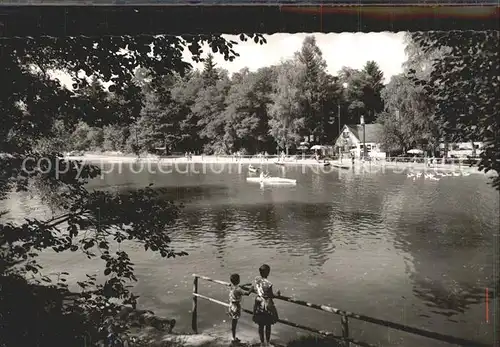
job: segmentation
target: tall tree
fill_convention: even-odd
[[[164,148],[165,152],[177,150],[182,139],[181,128],[182,116],[184,115],[180,112],[180,105],[172,98],[172,90],[181,77],[173,74],[162,78],[153,80],[150,77],[150,82],[143,83],[143,91],[145,99],[144,105],[141,111],[141,117],[138,121],[137,125],[139,130],[138,142],[142,149],[150,152],[155,151],[159,148]]]
[[[226,101],[226,109],[223,115],[225,122],[225,131],[224,136],[225,142],[231,150],[237,150],[242,149],[254,153],[258,151],[272,150],[271,145],[272,139],[269,135],[268,120],[269,122],[268,107],[271,102],[270,95],[272,92],[275,81],[275,75],[272,68],[263,68],[255,72],[249,72],[247,69],[233,75],[231,88]]]
[[[382,111],[384,107],[383,101],[381,97],[381,92],[384,87],[384,76],[378,65],[375,61],[368,61],[363,68],[363,72],[367,74],[368,78],[368,85],[364,93],[364,102],[367,108],[367,112],[372,114],[376,114]],[[369,120],[373,120],[373,116],[369,116]]]
[[[202,72],[202,77],[204,82],[204,86],[206,87],[211,86],[215,86],[216,83],[219,79],[219,75],[214,61],[214,57],[210,52],[204,62],[204,68]]]
[[[346,119],[345,124],[358,124],[361,116],[365,116],[365,121],[370,124],[370,119],[367,119],[365,99],[365,91],[369,84],[369,77],[365,72],[355,69],[347,67],[343,67],[338,74],[340,84],[347,84],[347,87],[343,94],[344,103],[347,105],[346,114],[344,118]]]
[[[317,45],[316,40],[314,36],[307,36],[304,40],[300,51],[295,53],[295,58],[299,64],[303,65],[300,85],[299,101],[304,117],[305,125],[303,135],[314,135],[315,138],[325,140],[327,135],[327,126],[330,115],[329,109],[324,107],[328,102],[327,94],[330,88],[326,70],[327,65],[320,49]]]
[[[421,86],[416,86],[408,76],[401,74],[392,77],[390,82],[382,91],[382,95],[385,105],[385,112],[381,113],[377,120],[383,125],[383,144],[386,150],[391,151],[404,151],[416,146],[427,148],[427,144],[436,149],[438,138],[437,127],[432,120],[432,105]]]
[[[201,74],[197,71],[193,71],[179,80],[173,87],[171,90],[172,97],[177,106],[178,114],[181,120],[180,123],[181,139],[178,148],[181,150],[186,151],[201,150],[203,146],[203,142],[200,137],[201,126],[199,124],[199,114],[194,113],[192,110],[199,92],[203,87],[203,80]]]
[[[204,76],[204,86],[199,90],[193,106],[191,108],[191,112],[196,115],[200,129],[200,137],[204,142],[204,151],[208,153],[218,152],[222,151],[227,152],[227,144],[223,141],[225,121],[221,116],[225,109],[225,99],[230,87],[230,80],[226,71],[212,69],[211,65],[206,64],[201,76]]]
[[[279,64],[278,71],[277,80],[273,94],[271,95],[272,103],[269,107],[269,113],[270,117],[269,124],[269,131],[280,148],[286,150],[287,154],[290,148],[299,142],[305,126],[305,121],[304,116],[301,112],[301,108],[299,103],[300,97],[300,87],[303,71],[301,66],[295,61],[287,61]]]

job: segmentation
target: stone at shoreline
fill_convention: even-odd
[[[118,314],[116,318],[121,321],[130,323],[132,327],[150,327],[162,332],[171,333],[176,324],[176,319],[169,319],[157,316],[153,312],[148,310],[144,310],[134,309],[125,305]]]

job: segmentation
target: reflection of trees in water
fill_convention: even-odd
[[[310,266],[319,268],[325,263],[333,248],[329,239],[328,220],[329,210],[327,205],[317,205],[289,204],[277,206],[273,204],[253,205],[240,206],[236,209],[231,207],[218,205],[201,210],[191,210],[188,218],[194,219],[194,215],[204,214],[200,223],[185,225],[198,230],[195,234],[199,234],[200,230],[207,231],[214,236],[213,242],[218,251],[218,258],[223,257],[226,246],[228,233],[234,232],[239,234],[243,234],[258,242],[259,247],[277,247],[277,251],[292,256],[308,255],[311,262]]]
[[[226,241],[228,222],[233,219],[233,211],[229,208],[224,208],[219,210],[213,211],[213,215],[209,217],[211,221],[211,228],[210,232],[215,233],[215,240],[214,244],[217,250],[217,255],[215,256],[219,259],[224,259],[224,253],[226,246]]]
[[[335,208],[331,208],[329,214],[329,231],[331,242],[335,243],[336,246],[344,245],[349,246],[356,246],[361,247],[363,243],[369,242],[372,240],[378,240],[382,238],[380,225],[382,225],[384,221],[379,214],[366,210],[340,210]]]
[[[402,199],[398,196],[401,206],[393,220],[393,228],[399,232],[394,233],[394,246],[411,256],[412,267],[407,264],[407,270],[412,281],[414,295],[421,300],[430,308],[430,312],[448,317],[450,321],[456,322],[451,316],[466,312],[470,306],[482,303],[485,299],[485,287],[494,288],[494,283],[489,275],[492,273],[491,264],[488,264],[488,253],[494,231],[480,219],[488,218],[485,214],[479,218],[473,213],[474,208],[466,203],[458,209],[456,205],[447,209],[447,202],[440,199],[441,195],[429,197],[430,191],[420,193],[413,190],[406,191]],[[490,298],[494,297],[497,293],[490,292]],[[406,257],[408,262],[410,257]]]
[[[448,317],[452,317],[460,313],[466,312],[470,305],[481,304],[485,299],[485,288],[479,287],[466,283],[460,283],[454,280],[448,281],[445,284],[444,281],[436,281],[429,278],[422,278],[418,276],[412,276],[414,287],[413,292],[415,296],[422,300],[431,310],[430,312]],[[490,299],[496,294],[492,292],[489,293]]]
[[[390,185],[388,185],[385,177],[381,175],[379,176],[375,175],[366,178],[342,179],[340,189],[337,189],[332,199],[335,199],[338,204],[338,209],[343,212],[358,212],[362,215],[367,213],[371,213],[375,216],[381,216],[384,205],[383,203],[386,195],[391,193],[394,188]]]
[[[287,216],[288,221],[284,224],[289,224],[291,228],[286,228],[284,235],[290,252],[309,254],[310,266],[314,268],[320,268],[325,264],[328,259],[330,254],[335,250],[330,240],[329,217],[329,204],[289,204],[282,210],[283,214]],[[302,253],[297,247],[303,247]]]
[[[250,217],[249,220],[255,223],[254,227],[250,228],[257,235],[260,240],[273,240],[280,239],[279,229],[278,231],[279,217],[276,213],[274,204],[268,204],[266,205],[262,205],[255,208],[250,208],[248,212]]]

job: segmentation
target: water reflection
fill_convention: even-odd
[[[262,262],[272,263],[274,280],[286,293],[314,302],[330,304],[348,310],[468,338],[475,338],[487,342],[492,341],[491,325],[483,325],[485,287],[493,288],[493,250],[491,246],[498,231],[498,194],[486,185],[485,177],[474,175],[436,182],[409,182],[403,174],[368,174],[354,170],[324,172],[300,167],[279,168],[271,164],[266,169],[272,174],[298,179],[297,187],[271,187],[245,184],[246,166],[215,167],[220,173],[194,174],[203,169],[196,165],[184,168],[187,173],[154,174],[146,172],[134,174],[125,170],[122,174],[112,173],[90,183],[89,187],[99,189],[116,189],[122,191],[144,187],[150,183],[165,189],[165,197],[185,204],[181,217],[171,229],[173,245],[190,253],[189,257],[164,263],[138,251],[135,262],[142,276],[137,288],[144,299],[141,303],[159,312],[178,313],[180,329],[189,326],[187,315],[191,286],[186,277],[195,271],[225,280],[230,272],[239,271],[242,278],[251,279]],[[8,203],[17,216],[39,209],[32,200],[13,198]],[[200,324],[226,319],[223,310],[215,306],[204,306]],[[386,331],[355,324],[352,329],[385,343],[389,340]],[[310,314],[303,323],[316,326],[320,329],[331,329],[331,320]],[[305,318],[303,312],[290,307],[283,307],[283,315],[295,322]],[[438,346],[402,337],[404,346]],[[206,286],[206,295],[227,296],[218,288]],[[283,335],[292,334],[288,328],[278,328]],[[400,336],[390,335],[393,341]]]
[[[394,241],[396,249],[405,252],[411,258],[412,266],[407,267],[408,275],[413,283],[413,294],[428,308],[428,312],[420,314],[421,317],[430,317],[429,313],[442,315],[452,322],[458,322],[471,306],[484,303],[486,287],[493,288],[495,284],[492,276],[494,256],[493,252],[494,236],[498,227],[498,219],[492,218],[498,210],[498,204],[495,200],[496,192],[490,190],[485,186],[472,186],[468,182],[460,186],[456,185],[447,189],[440,185],[436,193],[435,187],[422,185],[417,188],[411,187],[402,190],[386,201],[386,211],[392,210],[387,216],[392,215],[390,228],[396,229]],[[491,298],[497,294],[490,294]],[[467,205],[467,211],[463,210]]]

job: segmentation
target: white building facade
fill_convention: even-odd
[[[363,131],[364,133],[364,138],[366,146],[367,156],[374,158],[386,158],[386,153],[382,151],[380,141],[380,136],[382,129],[381,124],[365,124],[364,129],[362,125],[344,125],[340,135],[337,138],[335,142],[335,146],[341,149],[342,154],[354,154],[355,158],[360,158],[363,153]]]
[[[479,156],[483,150],[484,143],[480,142],[461,142],[457,143],[448,143],[447,151],[448,157],[463,158],[470,157]],[[443,142],[439,146],[440,151],[444,151],[446,146]]]

